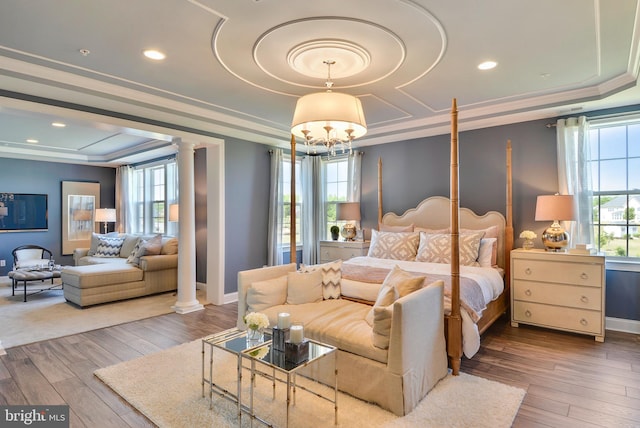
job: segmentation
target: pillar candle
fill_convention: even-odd
[[[290,328],[290,342],[296,344],[302,343],[302,342],[304,338],[304,332],[303,325],[301,324],[296,324],[294,323]]]
[[[279,313],[278,316],[277,328],[282,329],[290,328],[291,325],[290,320],[290,314],[288,313]]]

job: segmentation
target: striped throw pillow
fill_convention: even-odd
[[[111,238],[103,237],[105,238],[100,238],[98,244],[94,257],[98,257],[111,258],[119,257],[121,248],[124,242],[124,237],[115,237]]]
[[[317,265],[301,265],[300,272],[306,273],[318,270],[322,270],[322,284],[323,298],[324,300],[331,299],[336,299],[340,298],[341,292],[340,286],[341,278],[341,272],[342,260],[337,260],[335,261]]]

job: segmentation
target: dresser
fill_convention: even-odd
[[[605,306],[605,256],[585,255],[547,252],[543,250],[528,250],[516,249],[511,252],[511,325],[517,327],[521,323],[595,336],[596,341],[603,342],[605,334],[604,310]]]
[[[345,260],[359,256],[366,256],[368,253],[370,242],[368,241],[320,241],[320,263],[330,262],[338,259]]]

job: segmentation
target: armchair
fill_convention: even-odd
[[[13,259],[13,270],[39,266],[48,264],[52,257],[52,252],[46,248],[36,245],[24,245],[16,248],[12,251]]]

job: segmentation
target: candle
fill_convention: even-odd
[[[300,323],[294,323],[290,328],[290,342],[296,344],[301,344],[304,338],[304,329],[302,324]]]
[[[288,313],[279,313],[278,316],[277,328],[282,329],[290,328],[291,324],[290,319],[290,314]]]

